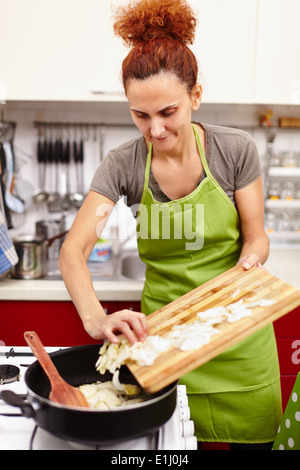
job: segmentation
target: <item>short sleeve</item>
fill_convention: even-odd
[[[123,144],[115,149],[109,151],[107,155],[98,167],[91,182],[90,189],[99,193],[107,197],[115,203],[117,203],[121,197],[126,196],[124,202],[129,206],[140,202],[143,191],[144,176],[147,154],[147,148],[143,138],[138,138]]]
[[[117,151],[111,150],[99,165],[95,173],[91,182],[90,189],[95,191],[105,196],[111,200],[115,203],[126,193],[126,188],[127,184],[126,177],[126,169],[122,160],[119,155]]]
[[[261,176],[262,172],[262,166],[259,154],[254,140],[250,134],[244,133],[239,139],[237,157],[234,170],[235,190],[241,189],[246,186],[253,182]]]

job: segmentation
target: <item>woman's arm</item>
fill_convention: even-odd
[[[125,309],[110,315],[106,315],[95,293],[90,273],[87,266],[87,260],[97,240],[100,236],[114,206],[112,201],[94,191],[90,191],[86,198],[77,215],[67,237],[60,250],[59,265],[61,273],[68,291],[87,332],[95,339],[102,339],[106,337],[113,342],[117,342],[116,332],[121,332],[127,337],[131,344],[137,340],[143,341],[147,334],[147,324],[145,316],[139,312],[135,312]]]
[[[261,177],[242,189],[235,191],[235,199],[240,219],[242,238],[242,248],[239,262],[245,269],[249,269],[253,265],[260,267],[264,264],[268,257],[269,253],[269,240],[264,229],[264,204],[262,178]]]

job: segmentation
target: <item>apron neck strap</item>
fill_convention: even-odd
[[[201,160],[205,173],[207,176],[211,176],[211,175],[206,159],[203,149],[201,141],[197,130],[195,125],[192,122],[192,126],[193,128],[196,141]]]
[[[192,122],[192,125],[196,141],[197,146],[200,156],[203,167],[206,174],[206,175],[210,175],[210,171],[208,167],[206,159],[204,153],[201,141],[195,125]],[[149,143],[149,147],[148,151],[146,165],[145,174],[144,187],[148,187],[150,175],[150,171],[152,154],[152,147],[153,149],[152,143]]]
[[[152,143],[149,143],[149,147],[147,157],[145,173],[144,186],[144,187],[148,187],[149,180],[150,174],[151,161],[152,155]]]

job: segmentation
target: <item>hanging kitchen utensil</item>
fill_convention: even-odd
[[[39,134],[37,149],[37,156],[39,171],[39,188],[36,189],[33,194],[33,200],[37,203],[41,203],[47,201],[48,197],[48,193],[45,189],[46,168],[47,150],[47,142],[45,137],[43,140],[40,131]]]
[[[62,205],[62,209],[65,211],[69,209],[70,203],[70,176],[69,172],[70,158],[70,144],[69,137],[68,137],[65,144],[63,153],[62,157],[63,163],[65,167],[65,177],[66,189],[65,193],[63,197]]]
[[[59,189],[60,176],[59,171],[59,164],[62,159],[62,151],[63,145],[61,139],[57,138],[54,145],[53,160],[54,165],[55,163],[55,191],[49,195],[47,203],[48,211],[51,212],[60,212],[62,209],[62,198]]]
[[[47,376],[51,385],[51,391],[49,395],[49,399],[54,402],[70,406],[84,407],[89,408],[89,405],[86,399],[80,390],[67,383],[59,374],[56,368],[37,334],[33,331],[28,331],[24,333],[24,338],[39,362]]]
[[[47,187],[48,196],[48,198],[51,191],[51,190],[55,184],[53,167],[54,157],[54,152],[55,148],[53,140],[54,139],[51,128],[48,128],[48,137],[45,143],[44,161],[45,163],[45,171],[47,174],[47,184],[45,179],[45,187]]]
[[[83,171],[84,153],[84,142],[82,138],[80,141],[80,150],[79,155],[78,162],[80,166],[80,187],[81,193],[84,197],[84,175]]]
[[[84,199],[84,196],[82,192],[81,181],[82,177],[81,177],[79,165],[83,166],[83,158],[84,160],[83,153],[84,149],[83,148],[83,140],[81,139],[79,143],[79,145],[75,138],[73,144],[73,157],[75,164],[76,170],[77,192],[74,193],[70,196],[70,200],[73,206],[77,208],[81,207],[82,204]]]
[[[101,163],[103,159],[103,131],[102,126],[100,126],[99,131],[99,163]]]
[[[0,210],[3,215],[4,219],[5,217],[5,212],[4,197],[4,193],[2,185],[2,173],[1,158],[0,161]]]
[[[15,182],[14,186],[15,194],[24,204],[25,212],[32,206],[33,202],[33,198],[34,188],[32,183],[27,180],[23,179],[23,173],[22,169],[24,165],[28,162],[28,157],[32,159],[31,155],[25,153],[22,148],[12,144],[12,149],[14,166],[15,174]],[[27,219],[24,215],[24,221]],[[14,222],[15,229],[16,227]]]
[[[53,156],[54,151],[54,147],[52,137],[50,136],[46,144],[45,153],[45,162],[51,164],[54,160],[54,154]]]
[[[13,155],[11,146],[11,142],[4,142],[3,147],[5,155],[6,161],[6,165],[7,177],[5,195],[5,200],[8,207],[11,211],[18,213],[23,213],[25,209],[23,202],[19,198],[13,194],[14,184],[14,174]]]
[[[28,182],[23,180],[20,176],[17,169],[15,156],[14,151],[14,145],[11,139],[10,143],[13,165],[14,172],[13,181],[11,187],[11,192],[15,197],[21,201],[24,207],[24,210],[19,212],[11,211],[12,224],[15,230],[24,225],[26,221],[26,209],[32,205],[32,194],[33,190],[32,185]]]
[[[6,180],[5,176],[6,168],[6,162],[5,153],[3,147],[3,145],[0,141],[0,181],[1,197],[1,201],[4,209],[4,213],[7,227],[9,229],[13,228],[10,210],[9,209],[7,205],[5,200],[6,186]]]
[[[23,201],[25,211],[29,209],[32,205],[33,201],[33,185],[28,181],[21,178],[16,177],[14,188],[15,188],[15,193],[18,198]]]

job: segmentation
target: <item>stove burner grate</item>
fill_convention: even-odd
[[[13,382],[20,379],[20,370],[17,366],[6,364],[2,365],[0,365],[0,385],[1,385]]]

